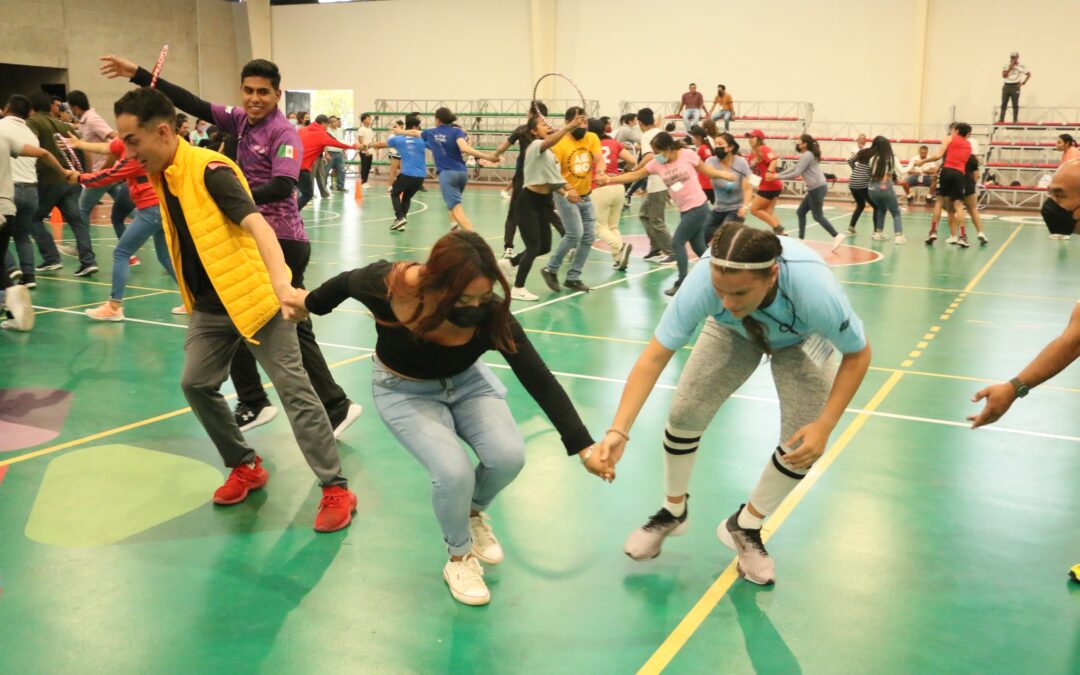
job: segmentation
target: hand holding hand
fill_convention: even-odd
[[[1009,382],[989,386],[982,389],[973,396],[972,402],[978,402],[985,399],[986,403],[982,411],[977,415],[968,416],[967,420],[971,422],[973,429],[996,422],[1001,417],[1007,412],[1017,397],[1015,387]]]
[[[100,69],[101,74],[108,78],[112,79],[122,77],[129,79],[134,76],[137,70],[136,64],[128,60],[112,55],[107,55],[99,58],[102,62]]]
[[[283,318],[287,321],[294,323],[299,323],[309,319],[309,313],[306,307],[305,301],[308,291],[301,289],[291,289],[291,292],[279,297],[281,303]]]
[[[77,171],[69,169],[64,171],[64,177],[66,181],[70,184],[78,184],[80,175],[81,174]]]
[[[595,444],[581,451],[577,454],[582,460],[583,465],[588,472],[599,477],[607,482],[613,482],[615,478],[615,470],[607,461],[607,453],[603,452],[599,444]]]
[[[614,431],[608,431],[598,445],[605,461],[612,470],[621,459],[626,449],[627,440],[624,436]]]

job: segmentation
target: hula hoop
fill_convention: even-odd
[[[556,72],[552,72],[541,75],[536,82],[533,89],[531,101],[533,102],[533,112],[542,120],[550,126],[553,126],[550,120],[544,116],[535,104],[538,99],[538,93],[541,82],[545,79],[551,77],[559,77],[566,81],[577,93],[581,103],[580,108],[588,115],[585,98],[579,87],[567,76],[561,73]]]
[[[156,87],[156,83],[158,79],[160,72],[167,55],[169,48],[167,44],[163,46],[158,59],[152,71],[152,78],[149,86],[152,88]]]
[[[59,133],[54,133],[54,138],[64,158],[70,169],[83,173],[83,168],[79,160],[77,155],[66,139]]]

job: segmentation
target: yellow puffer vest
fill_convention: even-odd
[[[268,272],[252,236],[225,217],[207,191],[204,179],[206,167],[213,162],[225,163],[234,169],[245,189],[250,194],[247,182],[237,165],[223,155],[205,148],[194,148],[180,138],[174,161],[163,174],[170,191],[180,202],[191,236],[207,274],[228,314],[241,335],[249,340],[280,311],[280,304],[273,289]],[[191,312],[195,299],[182,276],[179,238],[168,214],[160,174],[149,176],[159,199],[168,247],[185,307]]]

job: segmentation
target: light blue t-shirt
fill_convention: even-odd
[[[465,138],[466,134],[462,128],[446,125],[440,125],[430,129],[424,130],[421,135],[432,153],[436,167],[439,172],[449,170],[466,171],[467,168],[457,143],[458,139]]]
[[[847,354],[861,351],[867,344],[862,321],[855,313],[845,293],[822,258],[802,242],[781,236],[782,248],[779,276],[779,290],[770,306],[755,310],[750,316],[766,327],[766,337],[772,348],[777,349],[798,344],[813,335],[826,339],[842,353]],[[655,337],[667,350],[678,350],[688,343],[705,317],[711,316],[721,325],[749,339],[741,320],[726,311],[711,282],[711,255],[707,253],[689,274],[665,312],[655,332]]]
[[[725,179],[711,179],[714,192],[714,210],[719,212],[736,210],[743,205],[743,180],[749,180],[751,172],[748,162],[742,156],[736,156],[729,170],[736,174],[736,178],[733,182]],[[714,156],[707,159],[706,164],[717,169],[726,169],[720,160]]]
[[[425,153],[426,145],[423,139],[419,137],[403,135],[394,135],[387,140],[387,145],[396,150],[401,157],[401,173],[406,176],[426,178],[426,165]]]

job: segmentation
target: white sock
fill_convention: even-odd
[[[748,507],[743,507],[737,518],[737,523],[740,528],[747,529],[761,529],[764,518],[759,518],[751,514]]]
[[[665,431],[664,449],[665,485],[665,495],[686,495],[700,437],[702,432],[676,429],[669,425]]]
[[[252,469],[256,468],[256,463],[254,462],[247,462],[249,463],[244,463],[248,468]]]
[[[778,447],[773,454],[763,470],[758,482],[751,494],[749,500],[757,511],[767,516],[772,513],[805,475],[805,471],[794,468],[786,464],[783,460],[784,451]],[[743,513],[750,517],[746,509],[742,510],[739,519],[741,525],[743,521]]]
[[[686,507],[686,501],[685,497],[682,501],[677,503],[673,502],[666,498],[663,503],[663,507],[676,517],[680,517],[685,513]]]

